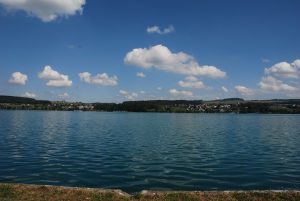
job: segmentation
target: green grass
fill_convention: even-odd
[[[210,192],[205,191],[203,192],[151,192],[141,193],[134,195],[129,195],[119,191],[82,188],[73,188],[50,186],[27,185],[17,184],[0,184],[0,201],[224,201],[296,201],[300,201],[300,191],[286,191],[282,192],[262,191],[229,192],[216,191]]]
[[[0,200],[3,201],[13,199],[15,199],[17,194],[16,193],[14,189],[11,185],[6,185],[6,184],[4,185],[0,185],[0,198],[1,198]]]

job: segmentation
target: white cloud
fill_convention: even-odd
[[[162,87],[157,87],[157,90],[162,90]]]
[[[171,96],[179,98],[188,98],[193,97],[193,92],[191,91],[186,91],[182,90],[182,91],[175,89],[170,89],[169,92]]]
[[[298,90],[298,88],[291,86],[287,84],[283,83],[283,81],[277,79],[271,76],[266,76],[268,77],[263,77],[261,81],[260,81],[258,85],[259,85],[262,90],[276,92],[293,92]]]
[[[140,94],[145,94],[146,92],[142,90],[141,92],[140,90]]]
[[[197,79],[197,77],[192,76],[188,76],[188,78],[187,76],[183,82],[182,80],[178,82],[178,85],[182,87],[190,88],[194,88],[201,89],[205,88],[205,86],[203,82]]]
[[[265,71],[266,74],[272,74],[279,77],[288,78],[299,78],[300,76],[300,59],[298,59],[291,63],[285,62],[281,62],[276,64],[269,68],[266,68]]]
[[[138,94],[134,92],[130,92],[123,90],[121,90],[119,91],[120,95],[121,95],[125,98],[129,100],[135,100],[138,96]]]
[[[81,80],[85,82],[90,84],[94,84],[104,86],[114,86],[118,85],[118,80],[117,76],[113,76],[109,77],[106,73],[98,74],[94,76],[90,75],[92,74],[88,72],[83,72],[78,74]]]
[[[253,90],[248,88],[244,86],[238,85],[239,86],[235,86],[235,89],[242,95],[246,96],[250,96],[254,95],[254,91]]]
[[[48,86],[55,87],[68,87],[72,86],[72,80],[71,82],[68,78],[68,76],[62,76],[62,79],[56,80],[49,80],[46,85]]]
[[[198,78],[194,76],[187,76],[185,79],[185,80],[193,82],[198,81]]]
[[[221,89],[225,92],[227,93],[229,90],[224,86],[222,86]]]
[[[22,96],[30,98],[35,98],[36,96],[36,94],[28,92],[27,92]]]
[[[60,98],[65,99],[69,97],[69,94],[66,92],[58,95],[59,97]]]
[[[42,79],[48,80],[47,84],[46,84],[47,86],[58,87],[68,87],[72,86],[72,82],[67,75],[61,74],[53,69],[52,68],[51,66],[45,66],[43,70],[43,71],[38,74],[38,77]]]
[[[175,29],[173,25],[169,25],[169,26],[163,29],[159,29],[161,28],[158,26],[153,26],[149,27],[146,29],[147,33],[153,33],[162,34],[160,35],[171,33],[175,31]]]
[[[226,77],[226,73],[217,68],[213,66],[206,66],[208,65],[201,66],[198,64],[194,57],[183,52],[176,53],[172,53],[168,48],[162,45],[157,45],[149,48],[138,48],[131,50],[133,51],[128,52],[124,59],[124,62],[129,65],[133,65],[147,69],[154,68],[168,72],[190,75],[199,76],[206,76],[214,78],[222,78]]]
[[[27,80],[28,80],[28,76],[24,74],[23,74],[20,72],[16,72],[12,73],[11,77],[8,82],[12,84],[25,85]]]
[[[56,20],[59,17],[66,17],[80,13],[80,15],[83,11],[83,6],[85,5],[86,1],[87,0],[0,0],[0,4],[4,6],[8,11],[14,11],[21,10],[27,13],[28,15],[37,17],[43,21],[44,22],[48,22]]]
[[[295,60],[292,64],[293,65],[297,67],[298,68],[300,68],[300,59]]]
[[[135,75],[138,77],[139,77],[143,78],[147,76],[142,72],[139,72]]]
[[[61,74],[56,71],[52,69],[52,67],[47,65],[47,66],[44,67],[43,71],[38,74],[38,77],[42,79],[47,79],[52,80],[61,79]]]

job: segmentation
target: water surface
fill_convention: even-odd
[[[243,115],[229,114],[177,114],[143,113],[66,112],[44,111],[0,111],[0,182],[24,183],[107,188],[118,188],[128,192],[136,192],[144,189],[161,190],[239,190],[300,189],[300,115],[274,115],[252,114]]]

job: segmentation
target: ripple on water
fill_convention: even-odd
[[[299,115],[272,115],[182,114],[137,113],[94,113],[23,111],[0,111],[0,123],[0,133],[0,182],[6,182],[27,183],[108,188],[120,188],[129,192],[139,191],[143,189],[156,190],[226,190],[249,189],[300,189],[300,140]]]

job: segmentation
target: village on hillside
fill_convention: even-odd
[[[300,114],[300,99],[294,99],[262,100],[249,100],[247,101],[239,98],[235,98],[209,101],[195,100],[159,100],[137,101],[128,101],[121,103],[87,103],[77,102],[55,101],[51,101],[37,100],[29,98],[6,96],[0,96],[0,109],[9,110],[46,110],[69,111],[93,111],[122,112],[166,112],[199,113],[275,113]]]

